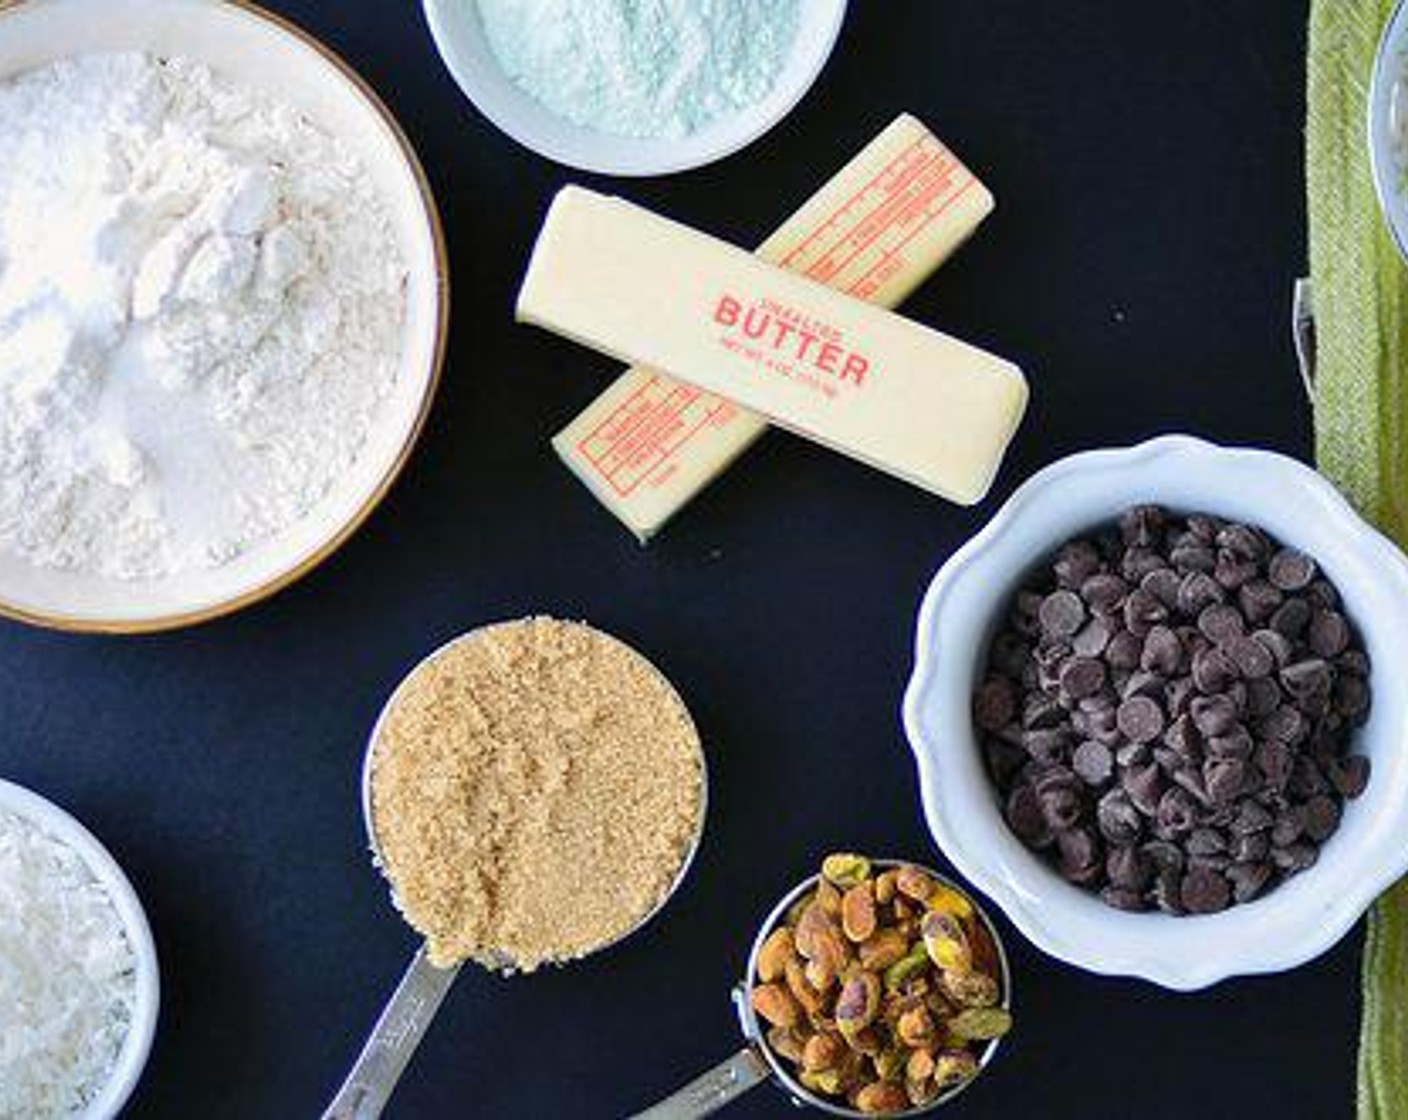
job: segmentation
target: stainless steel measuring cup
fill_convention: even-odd
[[[421,945],[382,1012],[341,1088],[323,1114],[323,1120],[373,1120],[382,1113],[400,1078],[459,973],[460,966],[444,969],[431,965],[426,945]],[[479,627],[449,641],[424,658],[405,677],[383,707],[365,748],[361,776],[361,798],[364,826],[375,867],[384,868],[372,810],[372,775],[374,751],[383,727],[406,687],[422,668],[456,646],[480,636],[488,627]],[[682,884],[700,846],[708,807],[708,774],[706,757],[700,748],[702,788],[699,824],[673,882],[654,907],[618,937],[591,950],[590,956],[618,944],[642,928],[662,910]],[[511,973],[516,962],[502,953],[482,964],[490,970]],[[665,676],[654,670],[687,715],[688,710]]]
[[[732,996],[746,1045],[734,1055],[651,1108],[636,1115],[632,1120],[692,1120],[708,1116],[765,1081],[774,1080],[798,1106],[807,1105],[835,1116],[861,1119],[867,1115],[814,1093],[801,1084],[789,1067],[789,1063],[772,1051],[751,1000],[760,954],[768,937],[798,900],[817,887],[819,876],[813,875],[793,888],[776,905],[761,925],[752,947],[743,980],[733,989]],[[1012,1001],[1010,967],[1003,942],[991,918],[967,890],[932,869],[923,868],[932,878],[969,899],[983,928],[991,940],[999,971],[1000,1006],[1010,1010]],[[998,1051],[1002,1039],[990,1040],[979,1055],[979,1074],[943,1092],[925,1104],[890,1116],[916,1117],[930,1112],[951,1100],[980,1078]],[[872,866],[879,870],[917,865],[911,861],[871,860]]]

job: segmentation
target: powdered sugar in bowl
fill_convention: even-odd
[[[0,613],[61,628],[116,631],[158,630],[211,618],[261,598],[303,575],[340,545],[373,510],[401,470],[429,408],[443,356],[447,310],[445,251],[433,200],[416,158],[388,112],[360,80],[324,48],[278,18],[245,6],[206,0],[49,0],[0,12],[0,135],[9,154],[0,178]]]
[[[726,5],[685,2],[649,6],[631,18],[640,6],[601,0],[588,4],[566,4],[554,0],[423,0],[425,15],[444,62],[462,91],[493,124],[525,147],[570,167],[607,174],[639,176],[673,173],[713,163],[753,143],[787,116],[818,78],[838,40],[847,0],[754,0]]]
[[[129,880],[101,844],[67,812],[22,787],[0,779],[0,892],[7,902],[0,918],[0,944],[4,950],[4,967],[0,969],[0,993],[9,1001],[0,1023],[0,1116],[68,1115],[84,1120],[107,1120],[118,1115],[141,1078],[155,1035],[160,997],[159,970],[150,926]]]

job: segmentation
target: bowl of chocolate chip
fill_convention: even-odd
[[[1171,435],[1128,449],[1087,452],[1058,461],[1023,484],[988,526],[945,564],[928,591],[918,621],[916,664],[903,707],[930,829],[950,860],[1040,948],[1079,967],[1191,991],[1233,976],[1294,968],[1336,944],[1382,890],[1408,871],[1408,702],[1388,677],[1408,656],[1408,561],[1316,472],[1286,456]]]

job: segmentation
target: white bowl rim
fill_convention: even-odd
[[[75,850],[107,893],[119,915],[136,960],[136,995],[133,1019],[109,1078],[81,1116],[88,1120],[106,1120],[118,1115],[141,1080],[155,1037],[161,998],[160,970],[152,931],[140,899],[124,871],[104,845],[74,816],[50,800],[19,784],[0,778],[0,810],[10,811]]]
[[[1260,940],[1221,938],[1221,952],[1184,955],[1136,951],[1114,933],[1094,944],[1070,936],[1063,927],[1061,897],[1040,899],[993,866],[992,860],[968,848],[946,809],[941,749],[936,748],[922,711],[924,695],[934,686],[935,651],[945,639],[944,606],[1008,532],[1046,494],[1078,475],[1104,471],[1126,473],[1168,457],[1195,456],[1227,466],[1252,462],[1267,464],[1295,478],[1314,513],[1355,536],[1355,548],[1370,554],[1386,580],[1393,581],[1405,606],[1404,626],[1408,627],[1408,561],[1393,543],[1361,519],[1335,487],[1312,468],[1283,454],[1259,449],[1222,446],[1187,435],[1165,435],[1131,447],[1080,452],[1055,461],[1021,485],[987,525],[944,564],[926,593],[917,620],[914,670],[903,701],[902,720],[918,767],[925,818],[936,842],[963,876],[991,899],[1033,944],[1055,958],[1097,974],[1140,978],[1177,991],[1196,991],[1235,976],[1280,972],[1302,965],[1337,944],[1380,894],[1408,872],[1408,797],[1389,809],[1374,830],[1375,845],[1364,847],[1355,858],[1360,874],[1339,882],[1314,914],[1293,914],[1274,892],[1252,904],[1207,917],[1124,914],[1109,908],[1107,918],[1111,928],[1123,921],[1161,921],[1178,936],[1191,936],[1197,926],[1253,909],[1263,919],[1258,929],[1271,935]],[[1085,893],[1043,868],[1050,881],[1064,890]],[[1013,836],[1013,848],[1030,855]]]
[[[338,77],[387,131],[417,189],[434,263],[431,368],[426,372],[418,406],[396,455],[386,463],[378,479],[356,510],[312,549],[272,568],[259,582],[208,603],[181,608],[168,613],[112,616],[29,606],[0,596],[0,617],[42,628],[65,632],[131,635],[165,632],[206,623],[238,612],[263,601],[302,580],[342,548],[376,512],[404,472],[423,433],[443,379],[448,350],[451,303],[448,248],[441,214],[428,176],[416,150],[392,110],[363,76],[333,48],[292,20],[251,0],[195,0],[194,4],[252,21],[283,37]],[[0,0],[0,19],[42,8],[45,0]]]
[[[1376,52],[1367,101],[1366,128],[1372,178],[1382,215],[1400,256],[1408,261],[1408,201],[1394,189],[1396,174],[1401,168],[1408,167],[1408,144],[1400,158],[1396,159],[1390,125],[1393,90],[1400,80],[1408,84],[1408,67],[1402,67],[1397,75],[1391,69],[1393,43],[1408,34],[1408,0],[1399,0],[1383,31]]]
[[[830,18],[818,43],[819,49],[794,81],[766,112],[754,105],[735,114],[744,125],[705,144],[692,135],[675,140],[653,140],[612,135],[576,125],[541,105],[536,108],[552,116],[574,139],[569,142],[537,130],[530,120],[504,111],[488,93],[489,83],[461,53],[459,43],[442,13],[446,3],[465,3],[471,0],[421,0],[424,16],[443,62],[458,88],[477,110],[499,130],[526,149],[559,164],[579,171],[623,177],[653,177],[693,170],[722,160],[753,144],[788,117],[815,84],[828,63],[844,24],[850,0],[801,0],[799,20],[823,2],[830,6],[821,18]],[[601,150],[602,145],[629,150],[629,154],[610,155]],[[513,80],[500,73],[510,86]]]

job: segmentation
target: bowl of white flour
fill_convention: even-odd
[[[0,277],[0,613],[59,628],[125,632],[164,629],[212,618],[259,599],[303,575],[340,545],[377,505],[401,469],[426,417],[443,362],[448,298],[444,243],[433,199],[417,158],[387,110],[345,64],[298,30],[259,10],[219,0],[32,0],[0,12]]]
[[[645,5],[632,0],[423,0],[425,15],[444,62],[465,95],[498,128],[533,151],[570,167],[607,174],[641,176],[678,172],[712,163],[752,143],[784,118],[815,83],[834,47],[846,14],[846,0],[663,0]]]

